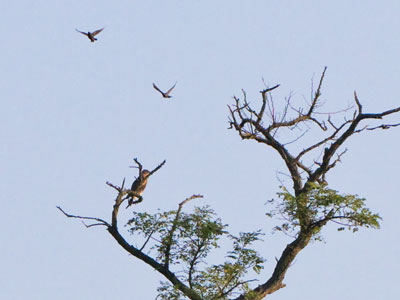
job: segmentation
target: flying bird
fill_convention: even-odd
[[[151,173],[147,170],[143,170],[137,179],[132,183],[131,190],[139,195],[143,192],[147,184],[147,180]],[[134,196],[128,200],[128,204],[127,207],[128,207],[133,204],[134,199],[136,199],[139,197]]]
[[[173,97],[169,95],[172,90],[173,90],[176,85],[177,82],[166,92],[161,91],[153,82],[153,86],[155,90],[156,89],[159,93],[160,92],[164,99],[165,98],[169,98]]]
[[[101,32],[104,28],[102,28],[93,32],[86,32],[88,33],[80,31],[77,28],[76,31],[82,34],[87,36],[90,40],[92,42],[96,41],[97,39],[93,36],[95,36]]]

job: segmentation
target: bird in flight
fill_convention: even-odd
[[[177,82],[166,92],[161,91],[153,82],[153,86],[155,90],[156,89],[159,93],[160,92],[164,99],[165,98],[169,98],[173,97],[169,95],[172,90],[173,90],[176,85]]]
[[[93,36],[95,36],[101,32],[104,28],[102,28],[93,32],[86,32],[88,33],[80,31],[77,28],[76,31],[82,34],[87,36],[90,40],[92,42],[96,41],[97,39]]]
[[[132,183],[131,190],[139,195],[141,195],[145,188],[146,187],[148,178],[151,174],[151,172],[147,170],[143,170],[139,176],[136,180]],[[128,200],[128,207],[133,204],[134,200],[139,197],[136,197],[134,196]]]

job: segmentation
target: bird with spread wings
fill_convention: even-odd
[[[95,36],[101,32],[104,28],[102,28],[93,32],[83,32],[77,29],[75,30],[78,32],[82,34],[87,36],[90,40],[92,42],[96,41],[97,39],[93,36]]]
[[[169,98],[173,97],[169,95],[172,90],[173,90],[176,85],[177,81],[167,92],[164,92],[157,87],[153,82],[153,85],[154,89],[161,93],[161,94],[163,97],[164,98]]]

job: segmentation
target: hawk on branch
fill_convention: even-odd
[[[143,192],[147,184],[148,177],[149,177],[151,173],[147,170],[143,170],[140,174],[138,178],[132,183],[131,190],[132,191],[139,195]],[[133,196],[128,200],[128,207],[133,204],[134,199],[136,199],[139,197]]]

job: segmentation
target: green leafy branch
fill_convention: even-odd
[[[373,228],[379,228],[379,220],[381,220],[379,214],[371,212],[365,205],[365,198],[358,197],[357,195],[341,194],[337,191],[329,188],[325,184],[307,183],[308,187],[307,193],[297,196],[293,195],[286,189],[282,187],[282,192],[278,193],[279,200],[273,200],[268,203],[275,204],[275,209],[266,214],[270,217],[278,215],[285,221],[273,229],[276,231],[281,231],[291,235],[296,235],[300,228],[303,220],[307,220],[308,227],[314,230],[314,234],[318,234],[322,226],[331,221],[339,225],[338,230],[350,229],[355,233],[360,227]]]
[[[254,250],[250,248],[253,243],[260,240],[261,231],[242,233],[237,236],[227,233],[227,225],[223,224],[212,209],[207,206],[203,207],[195,207],[192,213],[185,213],[181,211],[181,204],[177,211],[160,212],[153,215],[142,213],[134,212],[134,217],[128,221],[129,231],[136,236],[142,236],[146,241],[153,240],[148,250],[156,252],[156,260],[168,267],[179,267],[180,273],[179,278],[188,284],[189,288],[195,291],[204,299],[223,299],[231,295],[249,291],[248,283],[252,281],[243,279],[250,269],[259,274],[265,260]],[[219,240],[224,237],[232,241],[232,250],[227,251],[226,260],[223,264],[210,265],[205,261],[211,251],[219,247]],[[184,293],[168,282],[161,282],[159,299],[185,299]]]

